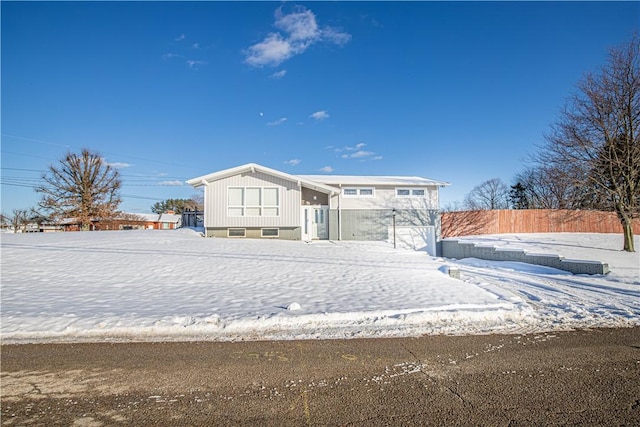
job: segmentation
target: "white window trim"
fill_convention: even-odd
[[[375,187],[344,187],[342,190],[342,196],[346,198],[375,198]],[[348,194],[345,194],[346,190],[356,190],[356,194],[352,195]],[[371,194],[369,195],[362,195],[361,192],[363,190],[371,190]]]
[[[246,228],[238,228],[232,227],[234,228],[228,228],[227,231],[227,237],[230,238],[245,238],[246,236]],[[231,230],[241,230],[243,231],[243,235],[241,236],[231,236],[230,233]]]
[[[397,187],[395,190],[395,194],[397,198],[428,198],[429,196],[429,191],[427,188],[421,187]],[[424,191],[424,195],[415,195],[413,194],[413,190],[422,190]],[[398,192],[400,190],[407,190],[409,191],[409,195],[399,195]]]
[[[281,194],[280,187],[268,186],[227,186],[226,209],[227,217],[254,217],[252,218],[280,217],[281,211],[280,203],[281,201]],[[246,205],[246,190],[250,188],[255,188],[260,189],[260,205]],[[278,205],[266,205],[263,203],[264,197],[264,189],[273,189],[277,190]],[[242,199],[242,205],[229,205],[229,189],[243,189]],[[265,208],[277,209],[277,215],[263,215]],[[242,213],[241,215],[230,215],[228,210],[232,208],[235,209],[241,209]],[[259,215],[247,215],[247,209],[257,209],[260,211]]]
[[[266,228],[261,228],[261,237],[266,238],[276,238],[280,237],[279,234],[279,228],[273,227],[268,227]],[[264,230],[276,230],[276,234],[275,235],[271,235],[265,236],[264,234]]]

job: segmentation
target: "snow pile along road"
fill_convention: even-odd
[[[396,249],[386,242],[304,242],[238,239],[205,239],[190,230],[2,235],[1,333],[3,342],[126,340],[215,340],[337,338],[384,336],[408,336],[439,333],[462,334],[535,331],[598,326],[628,326],[640,323],[640,285],[637,256],[616,250],[621,235],[591,235],[587,248],[570,239],[585,235],[567,236],[568,242],[556,240],[563,235],[481,236],[502,245],[510,244],[529,249],[547,242],[555,253],[573,258],[598,259],[609,263],[611,272],[608,276],[576,276],[557,270],[515,263],[497,263],[471,259],[456,261],[433,258],[422,252]],[[463,280],[451,279],[446,273],[445,265],[460,266]],[[584,249],[584,256],[573,253]]]

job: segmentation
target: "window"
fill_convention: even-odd
[[[426,190],[423,188],[396,188],[396,196],[399,197],[419,197],[424,198],[426,195]]]
[[[246,229],[242,228],[229,228],[228,231],[228,237],[245,237],[246,235]]]
[[[263,188],[263,201],[262,205],[263,207],[262,216],[279,216],[279,193],[278,188]]]
[[[374,197],[374,188],[368,187],[370,188],[344,188],[343,191],[343,195],[346,197]]]
[[[228,195],[227,212],[228,216],[249,216],[253,217],[262,216],[269,216],[273,217],[279,215],[279,189],[268,187],[228,187]]]
[[[264,228],[262,229],[261,230],[261,236],[264,237],[279,237],[279,229],[277,228]]]

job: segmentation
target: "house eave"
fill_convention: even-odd
[[[299,186],[303,186],[309,188],[329,194],[337,194],[340,190],[334,187],[296,176],[279,171],[253,163],[249,163],[244,165],[216,172],[206,175],[190,179],[186,181],[187,184],[197,188],[212,182],[239,174],[249,172],[253,173],[260,172],[294,182]]]

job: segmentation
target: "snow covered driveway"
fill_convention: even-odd
[[[601,248],[620,235],[599,235],[595,247],[591,243],[587,259],[600,259],[610,264],[611,274],[592,278],[518,263],[493,263],[477,260],[453,261],[429,257],[426,253],[397,249],[384,242],[302,242],[235,239],[204,239],[191,230],[2,235],[1,332],[3,342],[49,341],[202,339],[207,340],[326,338],[417,335],[428,333],[470,334],[474,333],[549,330],[559,328],[640,324],[640,284],[637,255]],[[463,280],[455,280],[443,273],[443,265],[460,265]],[[612,259],[596,258],[605,250]],[[555,245],[556,253],[572,246]],[[540,242],[518,242],[530,246]]]

